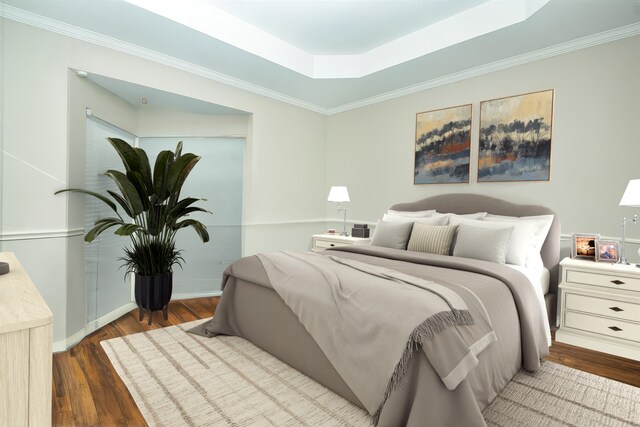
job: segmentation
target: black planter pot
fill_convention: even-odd
[[[148,324],[152,324],[152,311],[162,310],[164,315],[164,319],[168,320],[168,304],[171,299],[172,293],[172,273],[165,273],[167,274],[150,276],[135,274],[135,286],[134,290],[135,296],[135,300],[139,308],[139,321],[143,320],[144,315],[148,313]]]

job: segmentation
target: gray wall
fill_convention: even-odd
[[[638,211],[631,208],[620,208],[618,204],[629,179],[640,178],[640,142],[636,128],[640,115],[640,80],[637,76],[640,65],[640,37],[636,36],[489,74],[327,117],[327,185],[338,183],[348,186],[352,201],[349,205],[349,219],[375,221],[392,203],[415,200],[437,194],[453,192],[470,192],[491,195],[522,203],[547,205],[557,211],[562,221],[562,231],[565,235],[574,232],[596,232],[608,236],[620,236],[619,225],[624,217]],[[547,182],[476,183],[479,115],[480,101],[555,88],[555,106],[553,127],[551,180]],[[416,113],[469,103],[473,103],[471,175],[471,184],[413,185],[413,168]],[[629,237],[640,238],[640,225],[629,228]],[[334,207],[328,205],[326,213],[330,217],[336,217]],[[633,249],[634,260],[639,258]]]
[[[88,94],[69,69],[77,69],[249,112],[251,116],[245,124],[246,141],[244,189],[243,193],[244,221],[243,248],[245,253],[292,247],[307,247],[311,233],[325,225],[315,220],[325,207],[325,140],[326,116],[231,87],[173,68],[6,19],[2,21],[4,34],[4,57],[2,78],[4,114],[3,118],[2,219],[2,249],[15,252],[54,313],[54,348],[60,350],[83,335],[84,299],[80,266],[82,262],[82,210],[68,196],[53,196],[55,191],[81,182],[84,153],[78,144],[85,137],[77,120],[84,119],[84,109],[90,101],[96,115],[126,130],[135,132],[137,115],[129,115],[119,100],[105,100],[104,110],[94,98],[83,98]],[[149,132],[150,123],[163,121],[140,116],[140,128],[143,134]],[[303,221],[301,226],[280,231],[281,223]],[[240,118],[229,121],[230,133],[238,133]],[[194,129],[203,126],[195,120]],[[106,105],[112,101],[119,105]]]

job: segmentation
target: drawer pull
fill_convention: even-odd
[[[624,309],[622,309],[616,306],[612,307],[609,307],[610,310],[617,312],[624,311]]]
[[[612,280],[611,283],[618,285],[622,285],[626,283],[622,281],[615,279],[617,280]]]
[[[332,247],[335,247],[335,244],[332,243],[328,246]]]
[[[609,329],[610,329],[617,332],[620,331],[622,331],[622,329],[616,326],[610,326]]]

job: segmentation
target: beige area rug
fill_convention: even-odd
[[[205,338],[184,332],[202,321],[196,321],[180,325],[103,341],[102,345],[119,375],[124,381],[149,426],[222,426],[226,425],[249,426],[371,426],[370,419],[366,412],[240,337]],[[640,389],[546,361],[536,374],[520,372],[483,412],[488,426],[640,426]]]

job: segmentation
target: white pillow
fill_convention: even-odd
[[[437,216],[425,218],[421,218],[407,217],[394,215],[384,214],[383,217],[383,221],[401,223],[411,222],[412,223],[419,223],[429,225],[447,225],[449,217],[443,216]]]
[[[532,246],[532,237],[534,233],[535,223],[528,221],[503,220],[497,221],[477,220],[473,220],[457,217],[451,217],[449,223],[453,225],[459,224],[463,224],[476,227],[488,229],[498,229],[507,226],[511,226],[513,230],[508,246],[506,256],[506,263],[522,266],[525,266],[530,249]]]
[[[409,217],[416,218],[420,217],[421,218],[430,217],[437,211],[433,210],[413,211],[400,211],[388,209],[387,214],[397,216]]]
[[[515,217],[495,215],[489,214],[485,220],[488,221],[498,222],[509,221],[524,221],[533,223],[534,225],[533,235],[531,239],[531,244],[524,267],[539,269],[544,267],[540,252],[549,232],[555,216],[551,214],[545,215]]]
[[[506,259],[510,239],[514,230],[513,226],[493,228],[471,226],[466,224],[459,224],[458,230],[454,246],[453,255],[458,257],[471,258],[504,264]]]
[[[479,212],[468,214],[443,213],[436,212],[431,216],[441,216],[456,217],[470,219],[479,220],[483,219],[487,216],[487,212]]]

